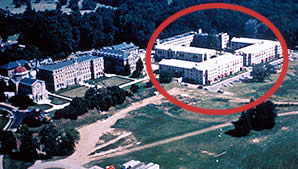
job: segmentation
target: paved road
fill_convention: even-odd
[[[236,80],[238,80],[242,77],[249,77],[250,75],[251,70],[248,70],[248,72],[245,72],[236,76],[230,78],[216,84],[209,86],[203,87],[206,88],[210,91],[213,92],[217,92],[220,88],[221,87],[224,85],[228,84]]]
[[[55,94],[55,93],[48,92],[49,97],[50,96],[53,96],[59,98],[69,101],[72,101],[72,99],[68,97],[63,96]]]

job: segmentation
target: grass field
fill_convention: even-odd
[[[98,81],[98,83],[96,84],[107,87],[112,86],[119,86],[126,83],[133,81],[128,79],[115,76],[107,78],[106,78],[102,80]]]
[[[71,98],[79,97],[83,97],[85,94],[85,92],[90,88],[83,86],[79,87],[77,87],[66,91],[60,92],[59,91],[59,95],[65,96]]]
[[[223,90],[228,91],[232,93],[237,97],[244,98],[258,98],[265,94],[274,84],[278,78],[280,74],[273,74],[269,79],[262,82],[261,82],[239,83],[232,87],[228,87],[222,88]],[[297,93],[298,83],[298,61],[297,58],[294,62],[289,62],[289,66],[287,74],[281,86],[274,94],[270,99],[274,100],[275,101],[298,101]]]
[[[139,151],[113,158],[91,162],[88,166],[98,165],[103,166],[113,164],[119,168],[122,163],[133,159],[143,161],[147,163],[152,162],[160,164],[162,169],[185,169],[200,168],[205,169],[209,168],[213,169],[220,168],[268,168],[272,169],[289,168],[297,168],[297,152],[298,150],[296,140],[298,139],[297,130],[298,124],[293,119],[296,115],[292,116],[277,117],[276,126],[271,130],[265,130],[257,132],[252,132],[246,137],[237,138],[224,134],[219,139],[218,134],[221,132],[218,130],[191,137],[178,141]],[[202,127],[205,125],[212,125],[214,122],[208,123],[202,121],[194,122],[196,120],[188,120],[184,122],[177,119],[174,120],[169,117],[163,118],[162,112],[151,108],[150,114],[145,117],[144,112],[137,111],[139,115],[129,118],[130,123],[123,121],[115,125],[123,128],[130,128],[138,139],[143,139],[143,141],[153,141],[153,137],[161,139],[166,136],[172,136],[176,133]],[[221,116],[224,118],[218,117],[220,121],[227,121],[230,116]],[[234,127],[223,128],[223,132],[228,131]],[[215,156],[223,152],[221,156],[217,157]],[[205,117],[212,119],[209,115]],[[138,124],[130,124],[136,122]],[[138,126],[142,123],[142,127]]]
[[[61,105],[69,102],[69,101],[62,99],[52,96],[49,96],[49,100],[50,99],[52,104],[59,105]]]
[[[37,105],[29,106],[28,109],[35,109],[46,110],[52,108],[52,106],[47,104],[43,104],[41,105]]]

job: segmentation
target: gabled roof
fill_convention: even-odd
[[[1,69],[9,70],[14,69],[20,65],[23,66],[27,63],[29,62],[25,60],[16,60],[18,61],[14,61],[10,62],[7,64],[0,66]]]
[[[76,59],[70,60],[69,60],[57,63],[41,66],[38,68],[40,69],[52,71],[60,69],[64,67],[69,66],[75,63],[76,62],[80,62],[78,63],[89,60],[97,59],[100,57],[94,56],[82,56]]]
[[[20,84],[32,86],[34,85],[34,83],[38,81],[37,79],[25,78],[21,80],[20,83]]]

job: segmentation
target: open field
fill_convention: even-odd
[[[51,96],[49,96],[49,100],[50,99],[52,104],[59,105],[61,105],[70,102],[68,101],[57,97]]]
[[[265,130],[257,132],[251,132],[249,136],[246,137],[236,138],[223,133],[233,128],[232,126],[224,128],[222,132],[218,130],[191,137],[178,141],[146,149],[121,156],[90,162],[87,166],[97,165],[102,166],[113,164],[118,167],[121,164],[132,159],[140,160],[148,163],[152,161],[161,165],[161,168],[181,169],[192,168],[269,168],[273,169],[277,168],[281,168],[285,166],[289,168],[297,168],[297,164],[295,162],[297,159],[296,153],[298,149],[295,142],[298,138],[297,131],[298,124],[293,119],[296,115],[288,116],[278,117],[276,125],[272,130]],[[138,138],[142,138],[146,133],[151,131],[147,128],[157,128],[163,126],[164,122],[158,123],[154,123],[151,119],[143,118],[145,125],[140,130],[144,129],[145,131],[134,130],[133,134]],[[174,128],[165,123],[168,127],[157,130],[150,134],[156,135],[183,130],[189,126],[187,124],[182,127],[176,126]],[[228,119],[219,117],[219,121],[224,121]],[[202,120],[197,123],[204,123]],[[171,118],[167,118],[171,122]],[[189,127],[192,126],[191,121]],[[221,138],[217,136],[221,134]]]
[[[29,106],[28,109],[35,109],[46,110],[52,108],[52,106],[47,104],[40,104],[42,105],[37,105]]]
[[[274,84],[278,78],[280,74],[273,74],[269,79],[262,82],[261,82],[239,83],[232,87],[227,87],[221,88],[225,91],[232,92],[235,97],[244,98],[258,98],[265,94]],[[289,62],[289,66],[287,74],[281,86],[274,94],[270,99],[274,100],[275,101],[298,101],[297,93],[298,83],[298,61],[297,58],[294,62]]]
[[[114,76],[112,77],[106,78],[102,80],[99,80],[97,84],[101,86],[109,87],[110,86],[119,86],[126,83],[133,81],[125,78]]]
[[[61,92],[59,92],[59,95],[65,96],[71,98],[79,97],[83,97],[85,94],[85,92],[90,88],[83,86],[75,88],[65,91]]]

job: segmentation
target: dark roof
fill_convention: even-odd
[[[126,44],[128,43],[123,42],[123,43],[115,45],[108,47],[106,48],[111,48],[115,50],[122,51],[130,50],[131,49],[135,49],[140,48],[136,46],[132,43]]]
[[[20,83],[21,84],[32,86],[36,81],[39,81],[37,79],[25,78],[21,80]]]
[[[107,47],[104,48],[99,51],[100,54],[102,54],[107,57],[112,57],[122,59],[126,59],[130,55],[130,51],[133,49],[137,49],[140,47],[133,45],[135,44],[131,43],[128,44],[124,42],[124,43],[119,44]]]
[[[78,59],[69,60],[62,62],[52,64],[41,66],[38,68],[40,69],[52,71],[60,69],[64,67],[72,65],[73,63],[77,61],[78,62],[83,62],[83,61],[96,59],[99,57],[93,56],[84,56],[77,58]]]
[[[10,62],[7,64],[0,66],[1,69],[9,70],[14,69],[20,65],[23,66],[27,63],[29,62],[25,60],[16,60],[18,61],[14,61]]]

